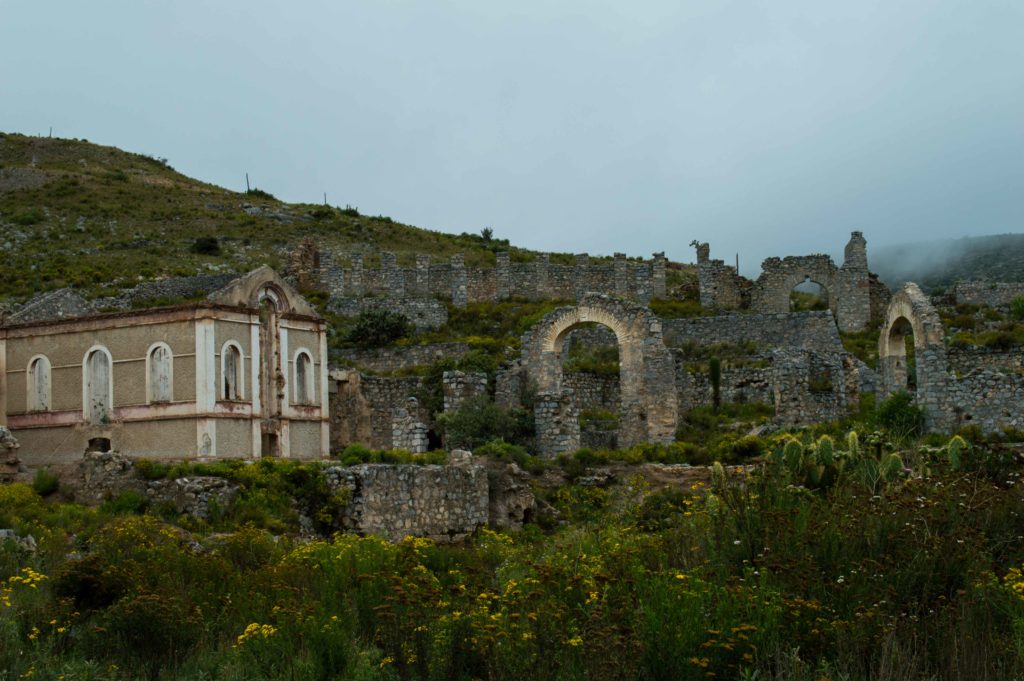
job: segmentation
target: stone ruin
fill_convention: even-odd
[[[1013,348],[1006,352],[993,352],[983,348],[952,350],[946,346],[943,324],[932,302],[912,281],[892,297],[879,338],[879,363],[881,374],[879,397],[883,398],[901,390],[913,393],[915,403],[924,410],[927,429],[932,430],[951,430],[975,424],[987,433],[1007,428],[1024,429],[1024,376],[1021,372],[1021,348]],[[908,358],[908,339],[912,340],[913,366]]]
[[[860,231],[853,231],[846,247],[842,266],[837,267],[830,256],[821,254],[769,258],[763,261],[761,275],[753,282],[739,275],[734,267],[728,266],[721,260],[711,260],[709,244],[695,242],[701,305],[708,309],[734,310],[749,309],[758,313],[785,313],[790,311],[790,292],[801,283],[811,282],[820,286],[827,298],[829,307],[835,316],[840,330],[844,332],[863,331],[874,320],[880,319],[888,300],[888,290],[868,268],[865,239]]]
[[[576,255],[572,264],[553,262],[551,254],[539,253],[532,262],[514,262],[509,252],[496,252],[494,267],[467,267],[463,254],[454,254],[447,262],[439,263],[426,254],[416,254],[413,266],[400,266],[396,254],[389,251],[379,252],[379,266],[367,267],[367,256],[360,252],[338,253],[308,238],[290,254],[287,274],[303,290],[317,289],[329,293],[331,311],[350,316],[375,307],[382,307],[405,314],[418,328],[437,328],[446,321],[447,313],[441,301],[449,301],[457,308],[475,302],[493,302],[515,298],[535,300],[578,300],[587,292],[598,292],[643,303],[666,296],[666,259],[664,253],[655,253],[650,261],[637,262],[618,252],[611,260],[592,261],[586,253]]]

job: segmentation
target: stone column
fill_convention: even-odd
[[[405,287],[404,274],[397,264],[397,258],[394,252],[383,251],[381,255],[382,273],[387,297],[396,298],[403,298],[405,294]]]
[[[549,298],[550,289],[549,285],[550,255],[546,253],[540,253],[535,260],[535,299],[543,300]]]
[[[585,253],[575,255],[575,261],[574,284],[576,301],[579,301],[591,288],[588,281],[589,255]]]
[[[452,302],[455,307],[465,307],[468,303],[468,281],[463,254],[456,254],[451,257],[451,268]]]
[[[652,285],[651,294],[653,298],[662,299],[667,298],[666,277],[666,258],[664,252],[655,252],[651,264],[651,277]]]
[[[562,453],[572,452],[580,448],[580,430],[577,411],[574,406],[575,402],[571,389],[553,393],[538,393],[534,407],[537,438],[537,449],[543,458],[553,458]]]
[[[430,258],[428,255],[416,254],[416,265],[415,294],[417,297],[430,298],[430,279],[429,275],[430,269]]]
[[[651,269],[646,263],[638,266],[634,266],[635,284],[635,299],[639,302],[645,305],[649,303],[652,297],[651,290],[652,292]]]
[[[624,253],[614,253],[614,274],[615,296],[622,298],[627,298],[630,290],[629,271],[629,264]]]
[[[362,297],[365,293],[363,254],[359,253],[351,253],[351,260],[350,285],[350,292],[353,297]]]
[[[504,300],[510,298],[512,294],[512,278],[511,271],[510,254],[505,251],[496,253],[496,295],[499,300]]]

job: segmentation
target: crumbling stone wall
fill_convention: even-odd
[[[726,315],[688,319],[662,319],[665,343],[673,347],[691,344],[703,346],[722,343],[735,344],[754,343],[759,350],[766,351],[774,347],[799,348],[838,352],[842,350],[842,344],[834,318],[828,311],[810,311],[797,313],[749,315]]]
[[[750,358],[754,361],[764,359],[768,366],[757,366],[735,365],[728,361],[722,362],[720,389],[720,398],[723,403],[755,403],[772,404],[774,400],[774,374],[770,362],[771,358],[770,354],[766,356],[759,355]],[[683,356],[674,351],[676,362],[676,389],[680,418],[693,408],[713,406],[713,387],[706,366],[696,367],[686,361]]]
[[[414,396],[406,399],[405,404],[394,409],[392,420],[392,446],[396,449],[402,449],[414,453],[422,453],[428,451],[429,445],[428,426],[419,419],[421,412],[418,401]]]
[[[1024,377],[1019,373],[1005,370],[984,368],[974,370],[951,383],[950,390],[952,421],[948,427],[977,425],[985,432],[993,432],[1008,428],[1024,430]]]
[[[556,392],[542,392],[537,395],[534,408],[537,449],[544,456],[553,457],[563,453],[569,453],[579,449],[581,445],[579,421],[572,390],[563,389]]]
[[[346,467],[330,467],[325,470],[330,485],[351,489],[351,500],[345,510],[342,522],[345,529],[356,533],[378,535],[395,542],[407,536],[427,537],[439,541],[459,541],[487,523],[489,515],[489,490],[487,470],[453,451],[453,465],[437,466],[368,464]]]
[[[822,353],[806,350],[794,351],[776,350],[773,354],[773,386],[777,422],[789,425],[813,424],[841,419],[849,413],[851,398],[847,394],[849,383],[842,355],[837,353]]]
[[[470,352],[471,348],[467,343],[458,342],[421,345],[393,346],[366,349],[356,348],[340,349],[332,352],[332,361],[344,367],[359,367],[382,373],[392,372],[412,367],[429,365],[441,359],[462,357]]]
[[[329,383],[330,445],[333,452],[340,451],[350,444],[359,443],[374,449],[390,449],[399,447],[395,440],[395,411],[400,407],[409,412],[408,420],[403,420],[403,433],[415,423],[430,424],[429,415],[417,401],[415,414],[410,408],[408,398],[417,396],[422,388],[422,379],[418,377],[407,377],[397,378],[362,375],[357,370],[331,370]],[[399,442],[409,443],[404,434],[399,434]]]
[[[564,386],[561,356],[567,334],[579,326],[594,323],[606,326],[615,333],[619,346],[621,412],[618,444],[625,447],[641,442],[671,442],[674,438],[677,420],[675,397],[673,360],[663,342],[661,321],[644,306],[598,294],[586,294],[577,307],[564,307],[552,311],[526,333],[521,341],[523,366],[529,381],[537,387],[536,426],[542,454],[549,455],[559,452],[564,442],[578,442],[578,420],[575,434],[567,432],[575,419],[567,416],[565,404],[574,404],[571,392]],[[553,430],[549,437],[547,427]]]
[[[749,307],[753,282],[739,275],[735,267],[726,265],[723,260],[710,258],[710,247],[708,243],[695,241],[692,245],[696,247],[700,302],[705,309],[716,309],[731,310]]]
[[[643,262],[630,261],[622,254],[616,254],[611,265],[605,261],[591,262],[588,254],[579,254],[572,265],[551,262],[551,254],[541,253],[530,263],[513,263],[508,252],[497,253],[494,268],[467,268],[462,254],[453,255],[447,263],[434,263],[425,254],[416,255],[414,267],[400,267],[395,253],[385,251],[380,254],[380,267],[367,268],[363,253],[337,254],[318,244],[314,249],[304,241],[290,256],[289,275],[346,302],[332,303],[340,309],[350,309],[358,304],[354,301],[368,296],[386,299],[389,305],[406,305],[413,300],[433,299],[450,300],[458,307],[473,302],[489,302],[518,297],[540,300],[577,300],[588,292],[601,292],[646,303],[652,298],[665,298],[665,253],[655,253],[651,260]]]
[[[1024,283],[1018,282],[1005,282],[971,281],[969,282],[958,282],[953,288],[956,304],[964,304],[985,305],[993,307],[1006,307],[1016,298],[1024,297]]]
[[[486,373],[454,371],[444,371],[443,376],[443,388],[444,412],[456,411],[464,401],[474,398],[487,396],[488,378]]]
[[[947,349],[948,366],[956,375],[961,376],[978,369],[988,369],[1010,373],[1014,373],[1024,368],[1024,348],[1017,346],[1006,349],[982,347],[960,347],[952,346]]]
[[[834,312],[841,331],[859,331],[867,328],[872,320],[878,319],[886,298],[886,290],[869,271],[866,252],[866,242],[861,232],[853,231],[846,247],[843,266],[837,267],[830,256],[821,254],[769,258],[763,261],[761,274],[753,284],[738,275],[733,267],[726,266],[722,260],[710,260],[708,244],[696,242],[701,305],[709,309],[739,309],[748,307],[758,313],[786,313],[790,311],[790,292],[799,284],[809,280],[820,285],[827,295],[830,309]]]

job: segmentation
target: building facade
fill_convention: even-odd
[[[266,266],[235,280],[200,303],[142,310],[9,324],[0,328],[0,416],[21,444],[20,456],[29,466],[75,460],[89,447],[108,447],[146,458],[253,458],[263,456],[319,458],[328,456],[329,436],[326,330],[323,318],[290,286]]]

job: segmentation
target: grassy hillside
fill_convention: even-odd
[[[469,266],[493,263],[495,250],[510,250],[514,260],[530,261],[534,254],[497,239],[486,240],[479,235],[453,235],[402,225],[386,217],[361,216],[355,209],[280,202],[265,192],[237,193],[184,176],[159,159],[76,140],[52,139],[0,133],[0,241],[5,253],[4,276],[0,281],[0,304],[20,301],[40,292],[71,285],[82,288],[87,295],[108,295],[146,279],[216,272],[242,272],[264,263],[280,268],[289,249],[308,235],[339,249],[362,249],[370,266],[379,250],[398,251],[400,263],[412,265],[415,253],[428,253],[440,260],[462,251]],[[196,247],[196,239],[216,237],[220,253]]]

